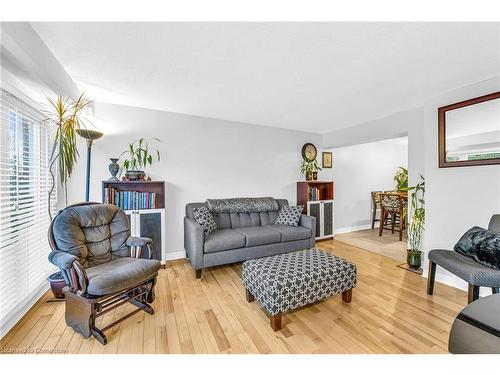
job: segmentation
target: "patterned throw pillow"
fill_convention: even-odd
[[[206,206],[201,206],[203,207],[193,209],[194,217],[195,221],[201,225],[203,229],[205,237],[209,236],[211,232],[217,230],[217,225],[212,215]]]
[[[303,206],[299,205],[300,206],[283,206],[280,210],[278,217],[275,224],[291,226],[298,226],[301,217]]]

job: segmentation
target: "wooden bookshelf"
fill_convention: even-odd
[[[304,207],[303,212],[306,213],[307,202],[311,201],[334,200],[334,181],[298,181],[297,184],[297,205],[303,205]],[[316,199],[312,199],[312,189],[317,189]]]
[[[105,188],[114,188],[118,191],[122,191],[123,192],[128,191],[145,192],[156,193],[155,208],[160,209],[165,208],[165,181],[102,181],[102,203],[105,199]]]

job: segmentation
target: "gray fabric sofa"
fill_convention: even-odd
[[[202,268],[232,263],[303,249],[313,248],[315,244],[316,220],[313,216],[302,215],[298,227],[278,225],[274,224],[279,214],[279,208],[288,205],[288,201],[283,199],[277,199],[278,210],[266,211],[236,212],[230,212],[212,213],[217,224],[217,230],[211,233],[209,237],[204,237],[203,229],[194,219],[193,209],[208,205],[204,203],[190,203],[186,205],[186,215],[184,219],[184,247],[194,269],[197,278],[201,277]]]

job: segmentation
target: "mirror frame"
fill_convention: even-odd
[[[439,168],[485,165],[491,165],[500,164],[500,158],[493,159],[477,160],[450,161],[446,161],[446,112],[452,110],[500,98],[500,91],[460,102],[438,108],[438,144]]]

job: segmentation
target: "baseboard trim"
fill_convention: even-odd
[[[352,232],[362,230],[371,229],[371,224],[364,224],[362,225],[354,226],[335,229],[334,234],[339,234]]]
[[[165,258],[164,260],[165,262],[175,260],[181,259],[185,259],[186,257],[186,253],[183,249],[183,251],[170,252],[165,254]]]

